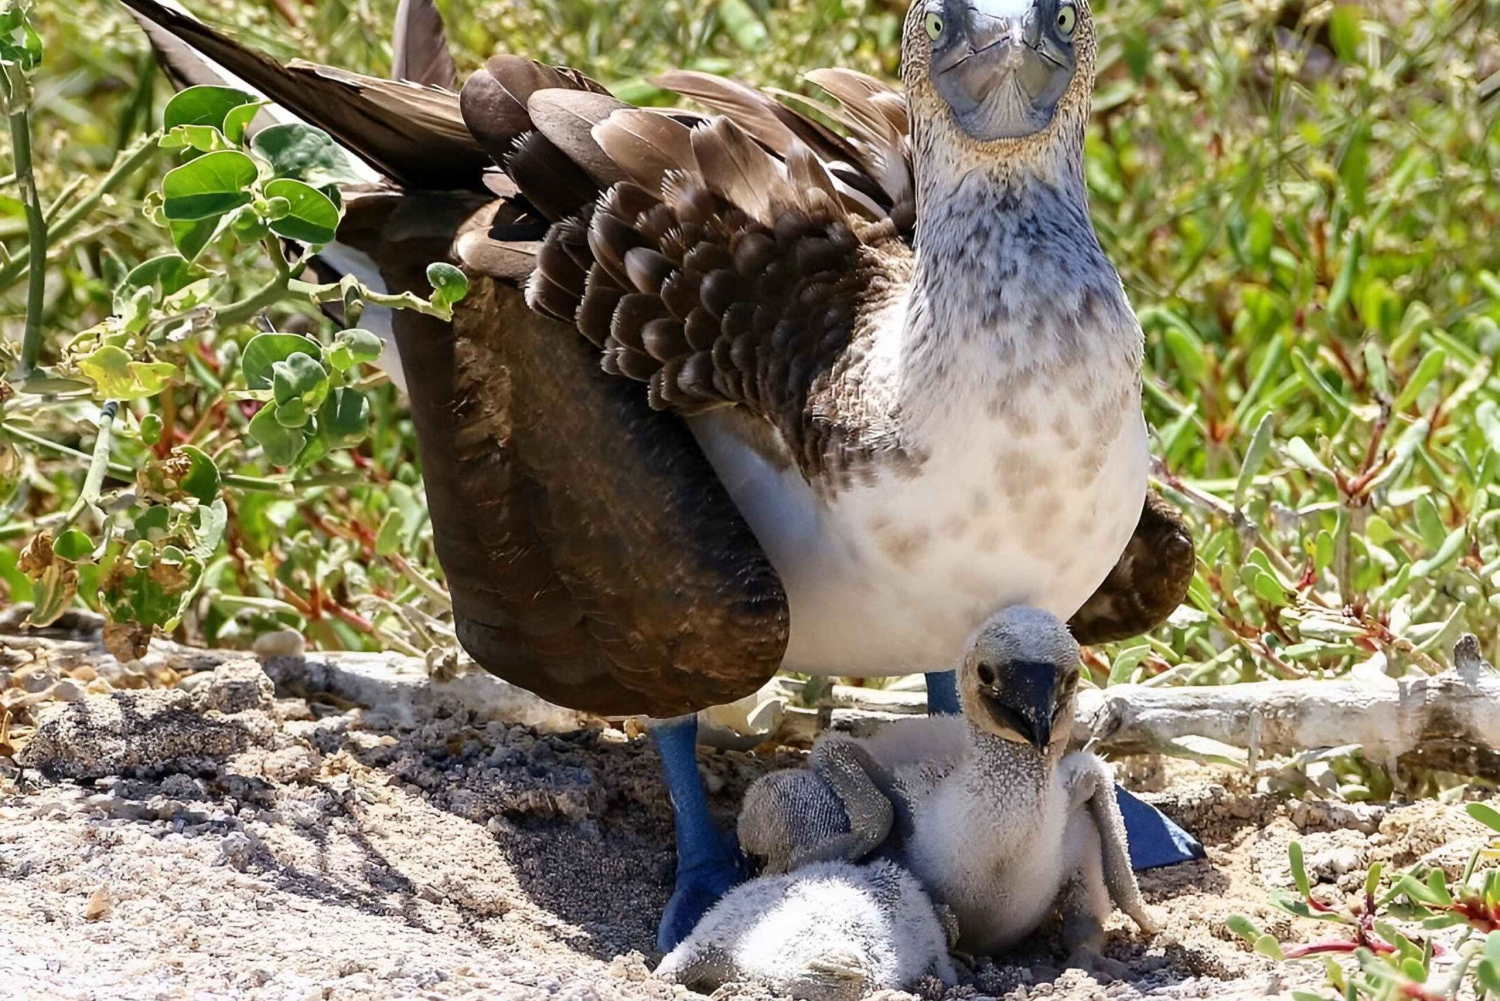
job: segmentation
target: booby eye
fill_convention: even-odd
[[[982,685],[989,686],[995,685],[996,676],[992,668],[987,665],[980,665],[977,671],[978,677]]]
[[[1076,25],[1077,17],[1076,8],[1066,5],[1059,8],[1056,20],[1056,25],[1060,34],[1065,37],[1071,36]]]
[[[925,29],[931,41],[936,41],[940,39],[944,30],[944,23],[942,17],[938,14],[934,12],[930,12],[925,15],[924,22]]]

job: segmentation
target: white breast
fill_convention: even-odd
[[[1080,607],[1111,569],[1134,531],[1145,495],[1148,457],[1144,424],[1136,404],[1108,427],[1089,426],[1094,410],[1034,385],[1006,411],[1026,418],[987,414],[984,405],[952,407],[948,416],[925,429],[927,459],[914,478],[883,470],[873,483],[843,490],[827,501],[817,497],[795,468],[776,470],[734,435],[726,419],[710,413],[689,424],[782,578],[790,601],[791,636],[783,666],[806,673],[877,676],[949,669],[968,635],[992,612],[1017,602],[1037,606],[1066,619]]]

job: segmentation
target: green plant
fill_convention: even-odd
[[[1368,870],[1360,898],[1342,906],[1326,903],[1313,894],[1299,842],[1291,842],[1288,852],[1295,893],[1273,891],[1270,903],[1295,917],[1328,923],[1341,931],[1338,937],[1288,945],[1261,931],[1245,915],[1230,918],[1228,929],[1248,942],[1254,950],[1275,960],[1320,959],[1325,965],[1326,983],[1347,1000],[1404,998],[1431,1001],[1457,998],[1466,987],[1477,997],[1500,996],[1500,868],[1479,863],[1500,858],[1500,836],[1474,851],[1458,880],[1449,879],[1441,868],[1416,867],[1391,879],[1384,893],[1379,893],[1384,870],[1377,864]],[[1468,815],[1500,835],[1500,813],[1486,803],[1468,803]],[[1458,930],[1450,945],[1440,944],[1435,938],[1445,929]],[[1356,966],[1349,973],[1332,957],[1353,956]],[[1321,1001],[1323,995],[1294,991],[1298,1001]]]

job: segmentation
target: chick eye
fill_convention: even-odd
[[[1076,9],[1071,6],[1062,6],[1057,13],[1056,24],[1059,33],[1065,37],[1071,36],[1076,25],[1077,17]]]
[[[994,685],[996,678],[994,671],[987,665],[981,665],[978,669],[977,674],[981,683],[987,686]]]
[[[936,41],[942,36],[944,28],[944,23],[942,17],[936,13],[927,13],[924,19],[924,25],[927,33],[932,41]]]

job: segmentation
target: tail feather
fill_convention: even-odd
[[[203,80],[204,66],[195,68],[180,45],[163,46],[156,40],[166,33],[210,65],[212,72],[227,73],[307,122],[326,130],[341,144],[384,175],[410,188],[438,190],[461,188],[483,189],[483,171],[491,162],[463,124],[456,93],[402,81],[391,81],[298,61],[285,66],[242,45],[222,33],[159,0],[122,0],[137,16],[157,28],[150,33],[174,82],[187,83]]]
[[[456,89],[457,69],[449,48],[441,15],[433,0],[401,0],[397,12],[392,46],[393,50],[392,78],[450,90]]]

